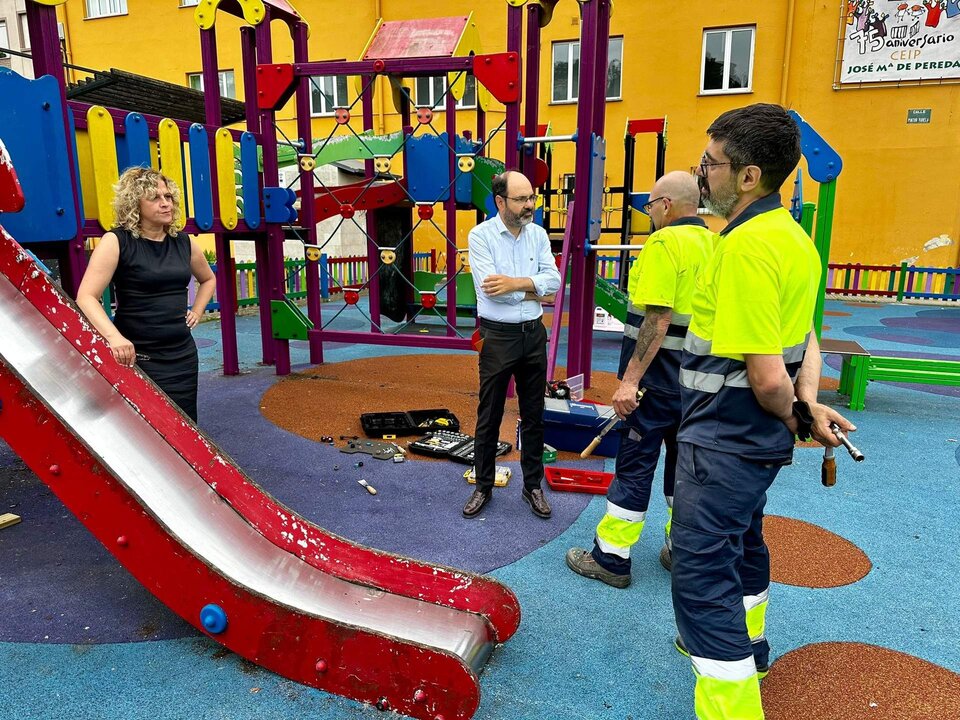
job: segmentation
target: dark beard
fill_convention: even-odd
[[[725,218],[729,218],[740,199],[740,196],[735,189],[721,188],[716,191],[711,189],[706,177],[702,176],[698,176],[698,185],[701,191],[701,196],[704,206],[713,214],[719,217]]]

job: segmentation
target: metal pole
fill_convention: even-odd
[[[375,212],[372,208],[366,211],[366,221],[368,268],[369,277],[368,288],[368,298],[371,323],[370,332],[379,332],[378,326],[380,322],[380,292],[378,271],[380,262],[378,242],[377,223]],[[373,131],[374,115],[373,96],[374,76],[364,75],[361,80],[363,88],[362,105],[363,126],[365,131]],[[369,159],[364,162],[366,182],[371,182],[375,175],[373,160]]]
[[[629,246],[630,230],[633,210],[629,200],[633,189],[636,143],[636,139],[628,130],[624,138],[624,169],[622,194],[621,243]],[[628,286],[629,266],[629,256],[627,251],[622,251],[620,255],[620,268],[618,285],[620,290],[625,292]]]
[[[64,244],[58,243],[58,257],[60,261],[61,283],[71,296],[75,297],[87,263],[83,232],[84,219],[81,215],[80,192],[77,179],[78,173],[75,163],[76,136],[71,129],[69,110],[66,100],[64,66],[61,51],[55,7],[27,1],[26,9],[35,77],[50,75],[57,81],[62,111],[60,120],[63,124],[68,146],[66,161],[71,180],[71,191],[76,228],[75,236]]]
[[[213,234],[217,262],[216,281],[216,290],[219,301],[223,355],[223,375],[239,375],[239,365],[234,298],[235,279],[231,263],[230,242],[222,231]],[[205,114],[206,124],[219,127],[222,121],[216,35],[216,27],[200,31]],[[213,199],[218,197],[217,157],[214,140],[211,136],[208,140],[208,152],[212,169],[210,176]]]
[[[447,265],[446,269],[447,285],[447,302],[446,312],[447,326],[446,335],[454,336],[457,316],[456,297],[456,265],[459,254],[455,251],[458,244],[457,227],[456,190],[454,180],[458,171],[456,152],[456,100],[452,93],[448,91],[445,98],[445,125],[449,146],[453,149],[449,152],[448,167],[449,196],[444,204],[445,214],[445,226],[447,238]],[[411,236],[411,253],[412,255],[413,240]],[[452,241],[453,248],[449,247]]]
[[[820,256],[821,264],[821,273],[819,291],[815,311],[814,324],[818,338],[821,337],[825,299],[825,292],[828,269],[836,188],[836,178],[826,183],[821,183],[819,188],[818,207],[816,222],[815,245]]]
[[[538,126],[539,80],[539,65],[541,41],[540,14],[542,9],[540,5],[535,3],[530,3],[527,8],[526,79],[526,93],[524,109],[524,134],[531,136],[536,134]],[[522,148],[522,153],[520,157],[521,169],[524,175],[533,183],[534,177],[535,157],[532,146],[527,145]]]
[[[299,220],[306,242],[310,244],[318,244],[314,204],[314,171],[300,168],[301,207],[299,213]],[[301,77],[296,92],[296,107],[298,134],[305,146],[305,152],[311,154],[313,145],[311,111],[311,82],[309,77]],[[322,326],[321,309],[321,297],[319,285],[319,263],[305,261],[305,267],[307,291],[307,314],[316,329]],[[309,58],[308,41],[308,25],[299,20],[292,29],[294,63],[307,62]],[[308,340],[311,363],[319,364],[323,362],[322,341],[316,333],[308,333]]]
[[[595,17],[594,25],[595,31],[590,37],[593,55],[591,72],[593,76],[593,104],[594,110],[589,131],[597,138],[603,137],[606,106],[606,79],[609,42],[610,0],[594,0],[592,4]],[[586,285],[582,300],[581,312],[584,332],[578,362],[584,377],[584,388],[590,388],[591,381],[592,347],[593,343],[592,320],[594,314],[597,258],[595,253],[590,253],[585,257],[583,277]],[[604,183],[603,173],[593,180],[599,183]],[[581,81],[584,72],[581,53]],[[591,203],[588,202],[586,210],[589,217]],[[579,98],[590,97],[590,94],[579,94]],[[583,168],[589,173],[591,165],[587,165]],[[584,29],[583,37],[588,35]],[[587,131],[578,127],[578,131]]]
[[[516,143],[520,133],[520,103],[508,103],[506,107],[504,161],[506,169],[512,169],[518,166],[519,151]],[[522,25],[523,21],[522,8],[515,6],[508,6],[507,29],[507,51],[520,54],[522,41]]]
[[[266,288],[261,283],[260,308],[262,326],[264,313],[270,328],[267,345],[270,349],[270,358],[264,357],[264,363],[274,362],[278,376],[289,374],[290,370],[289,341],[273,339],[272,334],[272,300],[282,300],[285,293],[283,244],[284,236],[282,227],[276,223],[267,223],[267,237],[264,246],[267,274]],[[263,173],[265,187],[279,186],[279,172],[277,152],[277,135],[275,127],[275,111],[265,110],[260,113],[262,133]],[[271,8],[265,5],[265,17],[256,29],[258,52],[258,64],[272,63]]]

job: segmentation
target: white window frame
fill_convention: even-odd
[[[578,102],[579,82],[574,82],[573,68],[574,62],[574,48],[579,52],[580,40],[567,40],[565,41],[556,41],[552,44],[551,55],[551,89],[550,104],[572,104]],[[567,96],[563,98],[557,98],[554,84],[555,70],[559,50],[566,50],[567,74]],[[606,73],[604,74],[605,100],[609,102],[622,100],[624,63],[623,58],[623,36],[610,36],[608,43],[608,64],[607,71],[609,72],[610,57],[612,57],[611,46],[618,42],[620,46],[620,76],[619,91],[617,95],[611,96],[606,95]],[[578,64],[580,59],[578,55]]]
[[[199,4],[199,0],[179,0],[179,7],[183,8],[190,7],[195,7]]]
[[[6,18],[0,19],[0,48],[12,48],[10,41],[9,30],[6,19]],[[7,55],[0,50],[0,57],[7,57]]]
[[[755,60],[756,26],[751,25],[720,28],[705,28],[703,32],[701,57],[700,90],[700,95],[740,94],[753,92],[752,83]],[[733,88],[729,86],[730,80],[732,41],[734,32],[750,30],[750,53],[747,86],[740,88]],[[708,35],[724,34],[723,83],[720,89],[705,89],[704,84],[706,72],[706,55]]]
[[[236,99],[236,87],[234,70],[230,69],[218,71],[219,90],[221,97]],[[203,72],[198,73],[187,73],[187,87],[203,92]],[[233,94],[229,94],[229,83],[228,81],[232,76],[234,89]],[[196,87],[193,82],[195,78],[197,80]]]
[[[86,8],[86,12],[85,19],[92,19],[124,15],[128,15],[127,0],[86,0],[85,4]]]
[[[27,19],[27,15],[24,11],[17,14],[18,24],[18,29],[20,34],[21,48],[22,51],[30,51],[30,40],[29,27]]]
[[[429,107],[435,112],[443,112],[446,108],[447,76],[432,76],[430,77],[414,78],[414,86],[416,99],[414,104],[418,107]],[[471,74],[466,74],[465,80],[468,84],[462,97],[456,101],[456,108],[460,110],[472,110],[477,108],[477,87],[475,77]],[[421,97],[419,80],[429,80],[429,91],[426,98]],[[441,83],[439,93],[436,83],[439,79]],[[472,94],[468,91],[472,86]],[[473,97],[468,99],[469,94]]]
[[[349,107],[349,80],[347,76],[312,76],[310,80],[310,112],[312,117],[330,117],[334,116],[336,109]],[[332,102],[327,108],[327,96],[323,90],[324,84],[327,80],[332,81]],[[320,109],[315,106],[315,96],[314,91],[320,89]]]

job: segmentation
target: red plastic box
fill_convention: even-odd
[[[578,492],[597,494],[606,494],[609,487],[614,477],[613,473],[598,471],[548,466],[545,470],[545,477],[550,488],[557,491]]]

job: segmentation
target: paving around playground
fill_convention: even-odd
[[[206,321],[197,331],[201,354],[200,427],[264,489],[315,524],[360,543],[435,563],[491,574],[518,594],[523,616],[516,636],[497,650],[481,676],[480,720],[689,719],[693,679],[688,661],[674,651],[669,578],[656,561],[665,510],[655,497],[644,537],[635,550],[634,585],[620,591],[573,575],[562,561],[567,547],[588,544],[604,506],[602,496],[548,491],[555,515],[549,522],[531,516],[515,482],[500,490],[478,520],[464,521],[459,512],[469,491],[461,465],[415,458],[397,464],[368,459],[364,467],[318,437],[359,434],[360,412],[450,406],[471,431],[477,387],[474,354],[331,344],[324,365],[310,367],[305,343],[292,342],[293,374],[282,379],[258,362],[258,320],[241,316],[238,323],[242,375],[220,375],[219,323]],[[772,552],[774,581],[767,627],[776,660],[762,690],[768,720],[874,718],[913,720],[960,717],[960,661],[955,624],[960,608],[960,561],[952,548],[959,530],[960,392],[954,387],[876,382],[867,391],[865,411],[849,413],[859,427],[854,439],[867,458],[860,464],[838,455],[838,483],[831,489],[820,485],[821,450],[799,447],[793,465],[783,471],[770,492],[766,530]],[[328,719],[381,717],[375,708],[293,683],[241,659],[181,620],[134,580],[6,445],[0,445],[0,512],[21,515],[22,523],[0,530],[0,682],[3,716],[36,719],[135,718]],[[824,337],[857,341],[876,355],[960,359],[960,308],[927,305],[827,302]],[[593,397],[602,401],[610,390],[620,341],[616,333],[595,333]],[[841,408],[835,388],[840,364],[827,355],[821,397]],[[567,457],[563,466],[612,470],[612,460]],[[356,483],[362,477],[379,491],[372,496]],[[510,440],[512,406],[504,423],[503,439]],[[505,462],[518,472],[513,454]],[[337,322],[353,322],[345,311]]]

